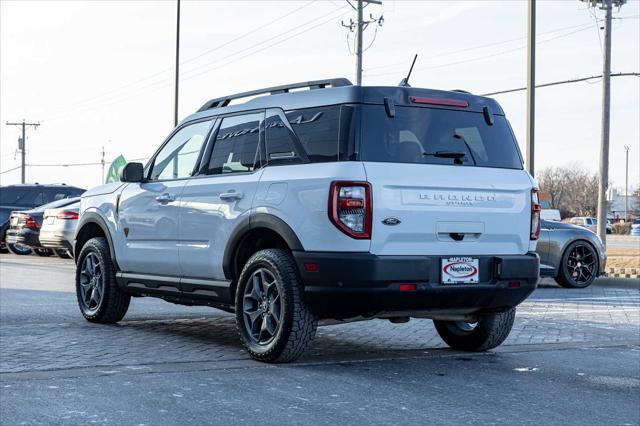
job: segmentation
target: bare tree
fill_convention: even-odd
[[[538,180],[542,191],[550,194],[552,207],[559,210],[562,217],[579,216],[594,216],[597,208],[598,181],[597,174],[584,169],[577,165],[570,165],[565,167],[551,167],[541,170],[538,174]]]

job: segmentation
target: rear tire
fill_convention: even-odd
[[[250,355],[258,361],[278,363],[291,362],[303,355],[314,338],[317,327],[317,318],[305,301],[303,288],[293,260],[287,250],[267,249],[256,252],[246,263],[240,275],[235,298],[236,325],[241,340]]]
[[[508,311],[484,315],[473,325],[463,321],[448,321],[434,320],[434,324],[437,331],[440,336],[452,349],[464,351],[485,351],[496,347],[503,343],[508,336],[512,328],[514,322],[516,309],[513,308]]]
[[[48,257],[53,255],[54,253],[50,249],[42,248],[35,248],[37,249],[33,249],[34,253],[39,256],[42,257]]]
[[[73,257],[70,252],[69,250],[61,249],[58,249],[54,250],[56,255],[61,258],[66,259],[72,259]]]
[[[131,296],[122,291],[115,280],[115,269],[111,258],[108,244],[105,238],[97,237],[91,239],[81,248],[76,267],[76,291],[79,307],[82,314],[87,321],[97,323],[114,323],[120,321],[125,315],[128,309]]]
[[[32,249],[30,247],[17,244],[7,244],[7,248],[12,254],[19,255],[29,255],[32,253]]]

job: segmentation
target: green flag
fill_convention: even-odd
[[[126,165],[126,161],[124,157],[120,155],[112,162],[108,171],[106,178],[105,183],[118,182],[120,181],[120,172],[124,167]]]

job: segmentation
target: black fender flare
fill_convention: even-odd
[[[107,240],[112,261],[116,269],[119,270],[115,254],[113,241],[107,223],[97,212],[83,212],[76,228],[76,232],[74,238],[74,259],[79,254],[77,244],[77,238],[86,224],[94,224],[100,227]]]
[[[281,219],[273,215],[266,213],[253,213],[241,221],[231,234],[226,244],[223,259],[223,271],[227,279],[233,279],[233,263],[235,255],[245,237],[252,229],[263,228],[273,231],[283,238],[283,239],[292,251],[303,251],[304,249],[299,239],[289,225]]]

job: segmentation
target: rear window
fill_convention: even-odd
[[[503,116],[494,115],[494,124],[490,126],[486,123],[482,113],[464,111],[417,107],[396,106],[394,118],[387,115],[383,106],[366,105],[362,107],[360,150],[362,161],[472,166],[517,169],[523,169],[522,162],[517,146],[507,122]]]
[[[34,198],[32,188],[24,187],[2,187],[0,190],[0,205],[13,206],[25,206],[23,207],[31,206]]]

